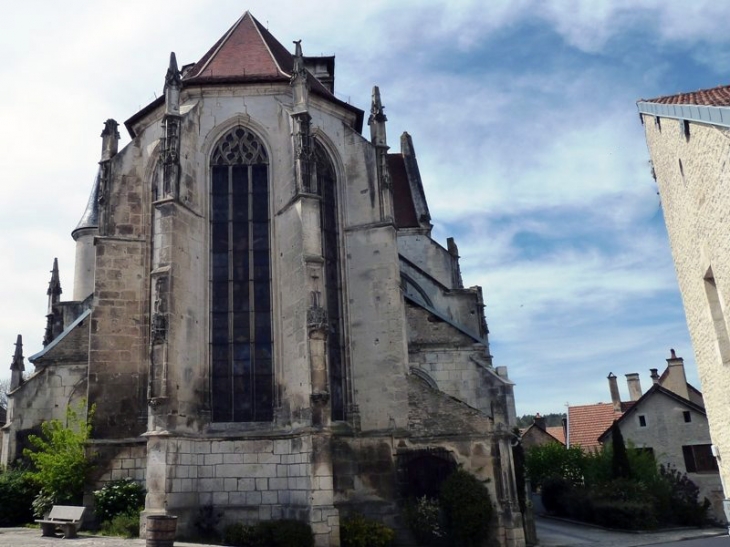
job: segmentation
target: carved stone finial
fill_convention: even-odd
[[[166,111],[165,112],[167,116],[172,115],[179,115],[180,111],[180,94],[182,85],[181,74],[178,68],[175,53],[171,51],[169,64],[165,78],[164,90]]]
[[[48,296],[54,299],[55,304],[58,300],[58,299],[62,293],[58,264],[58,259],[54,257],[53,267],[51,271],[52,274],[47,292]]]
[[[113,119],[107,119],[104,123],[104,129],[101,134],[102,140],[102,150],[101,161],[108,161],[114,156],[115,156],[118,150],[118,143],[120,135],[117,129],[119,124]]]
[[[18,334],[17,336],[17,340],[15,344],[15,350],[12,362],[10,368],[11,371],[25,371],[24,363],[23,348],[22,335]]]
[[[374,86],[372,92],[371,113],[368,120],[368,125],[370,126],[371,142],[374,146],[387,148],[386,125],[387,118],[384,112],[384,106],[382,105],[380,93],[378,86]]]
[[[169,87],[181,88],[181,74],[178,68],[175,52],[170,52],[170,59],[168,69],[165,78],[164,90],[166,91]]]
[[[295,47],[295,52],[293,60],[293,66],[290,84],[293,88],[294,108],[294,113],[301,113],[307,110],[309,86],[307,71],[304,64],[304,59],[302,51],[301,40],[294,41]]]
[[[25,369],[24,365],[23,348],[22,336],[19,333],[15,345],[15,350],[12,363],[10,367],[11,373],[10,391],[11,391],[20,386],[23,382],[23,373]]]
[[[303,61],[303,55],[301,43],[302,39],[293,41],[295,45],[294,66],[294,72],[298,72],[297,68],[300,70],[304,68]]]
[[[384,107],[382,104],[379,88],[378,86],[374,86],[372,92],[371,110],[371,114],[368,122],[371,126],[373,122],[384,122],[388,120],[384,112]]]

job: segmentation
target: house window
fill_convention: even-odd
[[[638,416],[639,422],[639,426],[642,427],[646,427],[646,418],[644,415],[640,415]]]
[[[236,127],[227,133],[216,146],[211,157],[210,233],[210,311],[211,406],[213,422],[255,422],[270,421],[273,417],[273,352],[271,290],[268,158],[264,147],[255,135],[243,127]]]
[[[337,208],[336,176],[332,163],[324,149],[318,142],[314,140],[314,151],[316,172],[317,190],[321,197],[320,220],[322,239],[322,250],[324,261],[324,293],[329,329],[327,339],[327,359],[329,370],[329,383],[332,419],[340,421],[345,420],[345,403],[346,395],[343,347],[341,292],[341,284],[339,258],[339,228]]]
[[[685,424],[686,423],[690,423],[692,420],[690,411],[683,411],[683,416]]]
[[[711,444],[702,444],[700,445],[686,445],[682,447],[686,470],[689,473],[718,472],[717,462],[712,453]]]

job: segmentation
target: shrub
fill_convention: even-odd
[[[594,522],[599,525],[611,528],[617,528],[634,530],[655,528],[657,524],[652,505],[646,502],[626,501],[616,501],[609,500],[595,502]]]
[[[395,533],[392,529],[377,521],[366,518],[359,514],[354,514],[344,519],[341,526],[340,535],[341,543],[342,547],[386,547],[392,544],[395,537]]]
[[[525,455],[525,470],[527,475],[531,480],[533,487],[541,487],[545,481],[557,474],[573,484],[582,484],[589,456],[579,447],[575,446],[567,448],[559,443],[549,443],[545,445],[530,448]]]
[[[94,492],[95,512],[100,522],[109,522],[117,516],[138,512],[144,508],[145,490],[142,485],[128,478],[108,482],[100,489]]]
[[[564,492],[560,500],[560,510],[568,517],[572,519],[588,522],[593,522],[595,517],[594,500],[592,493],[587,489],[579,487],[575,487]]]
[[[706,498],[699,503],[699,489],[685,474],[680,472],[675,467],[661,465],[659,471],[660,478],[665,481],[668,486],[668,498],[663,505],[668,507],[672,524],[699,526],[703,524],[706,518],[710,503]]]
[[[50,512],[55,502],[54,497],[41,490],[34,498],[32,502],[33,514],[37,517],[43,517]]]
[[[0,515],[0,527],[18,526],[32,521],[33,517],[32,504],[36,492],[29,478],[23,470],[19,469],[9,469],[0,470]]]
[[[225,545],[228,545],[238,547],[252,547],[258,545],[257,538],[254,527],[240,523],[235,523],[225,527],[223,540]]]
[[[554,476],[543,481],[542,486],[541,498],[544,507],[547,512],[560,516],[567,516],[565,501],[566,494],[572,489],[571,483],[562,477],[558,476]]]
[[[122,514],[118,514],[109,520],[104,522],[101,527],[101,534],[111,536],[117,536],[129,539],[139,537],[140,521],[140,513],[135,511]]]
[[[488,534],[492,517],[493,509],[488,489],[482,482],[466,471],[459,469],[451,474],[444,482],[441,489],[441,502],[448,529],[449,535],[456,543],[467,547],[480,545]]]
[[[200,507],[194,524],[200,535],[201,539],[216,539],[220,537],[217,531],[218,524],[222,515],[222,512],[217,512],[213,505],[208,504]]]
[[[313,547],[314,539],[311,527],[306,523],[291,519],[271,521],[263,521],[253,525],[248,525],[237,523],[227,526],[224,532],[224,544],[237,547],[288,547],[292,546],[303,547]]]
[[[257,525],[266,541],[265,545],[273,547],[314,547],[314,536],[312,533],[312,527],[307,523],[300,520],[288,519],[281,520],[271,520],[261,522]]]
[[[40,436],[32,435],[28,438],[33,448],[23,450],[25,455],[32,461],[33,469],[27,474],[42,492],[34,506],[37,516],[42,516],[45,512],[38,512],[54,504],[81,505],[84,488],[91,466],[85,451],[85,445],[90,435],[94,406],[89,410],[87,419],[81,418],[86,402],[82,400],[77,409],[69,407],[66,413],[66,426],[59,420],[52,420],[42,423]]]
[[[419,544],[427,545],[431,545],[440,541],[445,535],[442,520],[440,501],[423,496],[411,501],[404,507],[404,517],[407,524]]]

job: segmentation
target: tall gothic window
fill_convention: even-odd
[[[212,418],[214,422],[259,422],[273,420],[273,360],[270,249],[270,230],[268,176],[268,157],[262,142],[252,133],[239,125],[220,138],[211,156],[210,243],[210,259],[211,330],[210,334]]]
[[[331,412],[333,420],[345,420],[345,374],[343,358],[341,287],[339,267],[339,237],[336,192],[335,173],[331,161],[322,146],[315,141],[314,148],[318,191],[321,197],[320,218],[324,264],[325,304],[329,326],[327,345],[331,399]]]

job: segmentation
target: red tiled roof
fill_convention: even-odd
[[[247,11],[214,45],[199,61],[183,72],[183,87],[190,85],[211,85],[271,82],[289,82],[293,71],[294,57],[270,32]],[[361,133],[364,115],[363,111],[335,97],[329,89],[309,72],[307,76],[311,92],[350,111],[356,115],[354,129]],[[162,95],[124,122],[132,137],[136,136],[133,127],[137,120],[164,104],[164,97]]]
[[[189,81],[203,80],[207,81],[245,78],[258,81],[270,80],[275,81],[288,81],[293,66],[292,55],[247,11],[187,73],[185,79]]]
[[[395,220],[397,228],[419,227],[419,225],[403,156],[400,154],[388,154],[387,157],[389,170],[393,186],[393,200]]]
[[[600,447],[598,439],[614,421],[620,418],[626,410],[630,408],[633,402],[622,402],[622,411],[618,412],[614,411],[613,403],[600,403],[591,405],[573,406],[568,407],[568,439],[571,447],[578,445],[589,450]]]
[[[565,445],[565,434],[563,426],[553,426],[551,427],[546,427],[545,431],[552,436],[558,440]]]
[[[665,96],[647,100],[645,102],[664,104],[678,104],[691,105],[714,106],[730,106],[730,85],[722,85],[714,88],[685,93],[681,93],[669,96]]]

